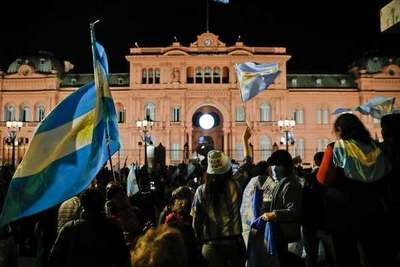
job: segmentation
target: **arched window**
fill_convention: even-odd
[[[235,117],[235,121],[240,122],[244,122],[245,120],[245,111],[243,106],[238,106],[240,107],[236,107]]]
[[[26,105],[22,105],[20,109],[20,121],[25,122],[30,121],[31,119],[31,114],[30,107]]]
[[[225,83],[229,83],[229,68],[227,67],[223,67],[223,73],[222,82]]]
[[[296,156],[300,156],[302,160],[303,159],[304,160],[305,141],[304,138],[298,138],[295,142],[295,146],[294,155],[295,153],[294,157]]]
[[[269,137],[265,136],[261,136],[260,141],[260,142],[261,160],[265,160],[266,161],[271,155],[271,142]]]
[[[124,107],[122,103],[116,103],[117,119],[118,123],[124,123],[126,120],[126,115],[125,115],[126,113]]]
[[[146,84],[148,83],[147,80],[148,76],[147,69],[142,69],[142,84]]]
[[[235,151],[236,149],[235,153],[236,151],[235,155],[236,153],[236,160],[239,160],[240,161],[244,159],[244,153],[243,144],[239,143],[237,143],[236,146]]]
[[[266,103],[262,103],[260,106],[260,121],[271,121],[271,109],[270,105]]]
[[[5,108],[5,121],[15,121],[16,119],[16,109],[14,105],[7,105]]]
[[[213,83],[221,83],[221,74],[220,69],[219,67],[215,67],[213,71]]]
[[[294,119],[296,122],[296,124],[304,124],[304,112],[302,108],[297,108],[294,112]]]
[[[195,83],[203,83],[203,72],[201,68],[199,67],[197,67],[195,73],[196,78],[195,79]]]
[[[210,67],[206,67],[205,69],[204,76],[204,82],[207,83],[211,83],[212,73],[212,69]]]
[[[188,67],[186,72],[187,82],[188,83],[192,84],[194,81],[194,72],[193,67]]]
[[[40,104],[38,104],[37,106],[36,104],[35,115],[35,120],[39,122],[43,120],[45,116],[45,110],[44,105]]]
[[[155,121],[156,113],[156,108],[155,104],[151,103],[147,103],[149,104],[146,104],[145,109],[145,119],[149,119],[150,120]]]

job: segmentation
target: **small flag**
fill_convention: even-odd
[[[229,0],[213,0],[216,2],[224,4],[229,4]]]
[[[247,62],[242,64],[236,64],[236,70],[242,101],[245,102],[249,100],[258,94],[266,89],[269,85],[273,83],[275,79],[279,74],[278,64],[274,63],[270,64],[258,64],[251,62]]]
[[[130,165],[129,168],[129,172],[127,180],[127,193],[128,197],[133,195],[140,191],[139,190],[139,189],[136,176],[136,166],[132,165]]]
[[[91,82],[85,85],[70,95],[57,106],[38,126],[23,160],[19,165],[10,183],[0,219],[0,227],[13,221],[42,211],[54,206],[76,195],[88,187],[93,179],[109,158],[109,153],[114,154],[120,146],[114,103],[108,89],[108,67],[104,49],[100,44],[93,42],[93,47],[95,66],[95,77],[96,83]]]
[[[364,115],[369,115],[376,119],[381,119],[384,115],[388,114],[395,113],[398,111],[393,108],[395,100],[395,97],[389,97],[377,96],[370,100],[365,104],[350,109],[348,108],[338,108],[331,114],[336,115],[349,112],[357,111]]]

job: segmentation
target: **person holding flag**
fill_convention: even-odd
[[[102,167],[120,147],[119,135],[114,104],[108,85],[108,63],[104,48],[94,38],[94,24],[91,24],[92,47],[95,83],[90,82],[73,93],[60,103],[39,125],[35,132],[29,147],[22,161],[19,165],[10,183],[0,218],[0,227],[7,225],[11,222],[43,211],[60,203],[78,194],[87,188]]]

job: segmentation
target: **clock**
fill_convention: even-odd
[[[205,46],[210,46],[212,43],[213,42],[209,39],[206,39],[204,42]]]

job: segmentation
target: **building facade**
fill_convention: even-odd
[[[287,74],[286,64],[291,57],[283,47],[250,47],[241,42],[228,46],[212,33],[207,32],[198,36],[196,41],[187,46],[175,42],[166,47],[131,48],[126,58],[130,66],[129,73],[114,73],[110,75],[110,84],[117,112],[122,143],[121,151],[116,156],[116,162],[144,162],[144,151],[142,133],[136,126],[136,121],[149,118],[155,122],[149,133],[154,144],[162,144],[166,149],[166,164],[176,164],[195,151],[200,136],[211,136],[216,147],[223,150],[234,159],[243,160],[242,136],[248,122],[252,131],[251,142],[253,146],[255,161],[266,160],[271,153],[274,143],[285,150],[285,144],[280,143],[284,134],[277,125],[279,119],[294,119],[297,123],[292,131],[295,142],[288,147],[293,156],[300,156],[304,162],[311,163],[314,153],[322,150],[334,138],[331,127],[336,117],[330,114],[338,107],[353,107],[361,104],[376,96],[400,97],[400,61],[395,58],[378,58],[364,59],[353,66],[350,73],[342,74]],[[46,55],[39,55],[35,57],[16,59],[0,77],[0,131],[2,164],[10,163],[12,145],[9,141],[6,122],[15,120],[24,122],[15,144],[16,159],[20,161],[38,124],[55,106],[72,92],[93,78],[93,74],[75,74],[66,72],[72,67],[68,62],[62,63]],[[241,101],[236,78],[235,64],[248,61],[263,63],[278,63],[281,73],[270,87],[245,104]],[[375,138],[380,138],[380,122],[368,116],[361,117]],[[199,116],[205,113],[214,114],[215,126],[209,130],[202,129],[198,123]]]

